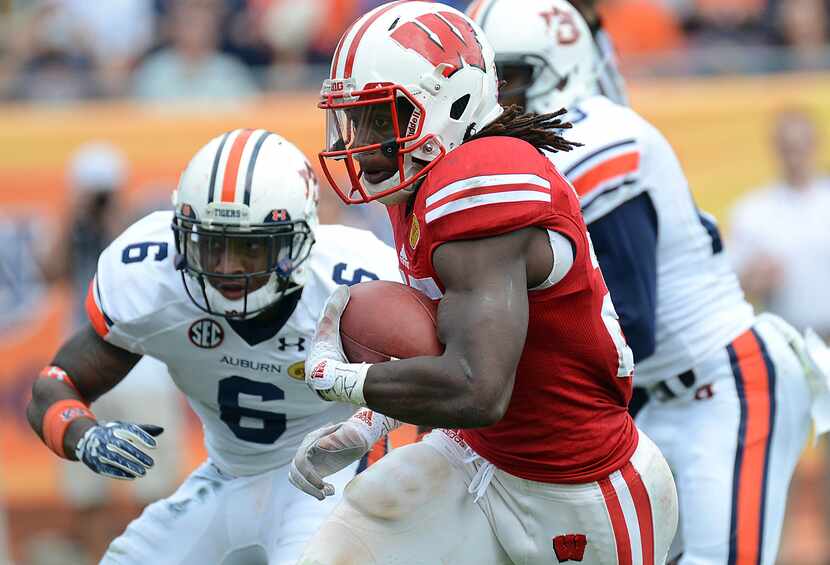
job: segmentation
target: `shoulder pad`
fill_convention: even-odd
[[[575,116],[573,128],[567,131],[566,138],[583,144],[569,152],[548,153],[551,161],[573,186],[579,196],[586,222],[591,222],[644,191],[642,182],[645,153],[652,127],[630,109],[617,105],[601,97],[595,97],[587,101],[571,112]]]
[[[553,200],[559,196],[562,188],[570,189],[561,177],[555,172],[546,158],[531,145],[521,140],[505,137],[491,137],[473,141],[452,152],[431,173],[418,195],[419,204],[433,241],[482,237],[514,230],[533,223],[539,218],[551,213]]]
[[[174,265],[175,247],[171,226],[172,212],[157,212],[149,215],[129,227],[104,250],[99,258],[96,274],[90,286],[86,306],[91,323],[102,337],[108,337],[113,326],[130,322],[150,315],[164,308],[166,304],[182,299],[181,279]]]
[[[321,225],[316,231],[316,241],[309,259],[311,275],[303,296],[320,293],[324,301],[337,285],[350,285],[370,280],[388,280],[400,282],[401,278],[395,251],[380,240],[371,231],[340,225]]]

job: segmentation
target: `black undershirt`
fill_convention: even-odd
[[[302,294],[302,288],[286,296],[261,314],[250,320],[237,320],[227,319],[228,324],[236,333],[252,347],[272,338],[280,331],[296,309]]]

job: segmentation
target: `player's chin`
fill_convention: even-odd
[[[271,274],[265,275],[251,276],[247,281],[243,280],[230,280],[229,279],[206,276],[208,284],[221,294],[225,298],[229,300],[242,300],[246,295],[254,292],[262,288],[270,281]]]
[[[241,300],[245,296],[246,292],[244,286],[238,288],[234,287],[221,287],[217,289],[222,296],[226,299],[233,301]]]
[[[373,185],[377,185],[387,180],[396,174],[399,171],[395,170],[387,170],[373,171],[363,170],[363,177],[365,181]]]
[[[220,280],[214,280],[208,279],[209,284],[226,299],[232,301],[242,300],[245,297],[246,293],[252,290],[242,283],[230,282]]]

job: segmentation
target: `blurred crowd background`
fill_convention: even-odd
[[[4,99],[51,103],[127,96],[143,100],[197,99],[201,100],[240,99],[265,91],[300,88],[317,83],[344,28],[358,16],[383,2],[379,0],[119,0],[96,2],[83,0],[0,0],[0,97]],[[754,73],[826,68],[830,59],[827,47],[830,5],[829,0],[599,0],[601,11],[630,77],[733,72]],[[447,3],[463,9],[468,0],[452,0]]]
[[[128,224],[150,210],[166,208],[178,175],[197,148],[217,133],[239,127],[266,127],[296,143],[316,166],[324,126],[315,98],[340,34],[356,17],[384,1],[367,0],[0,0],[0,563],[81,565],[94,562],[105,546],[147,502],[167,495],[203,456],[200,427],[160,364],[148,359],[95,410],[101,414],[160,424],[167,428],[153,481],[142,479],[137,488],[96,479],[83,466],[60,463],[29,430],[24,413],[31,381],[61,343],[85,319],[81,304],[99,252]],[[753,301],[830,338],[830,140],[830,0],[597,0],[605,25],[617,46],[633,106],[665,132],[681,158],[699,204],[718,218],[727,233],[728,250]],[[796,565],[830,564],[830,454],[823,441],[807,448],[792,490],[780,563]],[[322,187],[321,219],[366,227],[390,239],[381,207],[342,207],[332,191]],[[466,0],[445,2],[464,10]]]

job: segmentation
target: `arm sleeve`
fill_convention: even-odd
[[[610,140],[597,147],[588,145],[575,151],[573,156],[567,156],[576,161],[563,168],[563,173],[579,195],[583,213],[586,223],[590,223],[610,212],[620,205],[645,191],[642,180],[642,171],[643,149],[641,141],[633,137],[620,140]]]
[[[100,255],[95,276],[89,286],[85,306],[90,323],[98,334],[107,342],[137,354],[144,354],[140,344],[145,336],[139,335],[134,323],[152,316],[170,300],[165,293],[165,273],[172,272],[172,243],[168,241],[169,215],[157,213],[139,221],[112,242]]]
[[[648,357],[655,351],[656,285],[657,276],[656,261],[657,233],[657,218],[655,209],[648,193],[642,193],[589,225],[589,231],[604,278],[608,287],[626,339],[633,352],[637,363]]]
[[[89,286],[85,306],[90,323],[101,338],[112,344],[137,354],[144,354],[139,345],[139,341],[127,328],[129,321],[142,315],[136,301],[140,293],[140,285],[131,284],[131,279],[124,276],[123,267],[120,263],[120,259],[116,258],[113,248],[118,240],[104,251],[99,258],[97,271]]]

